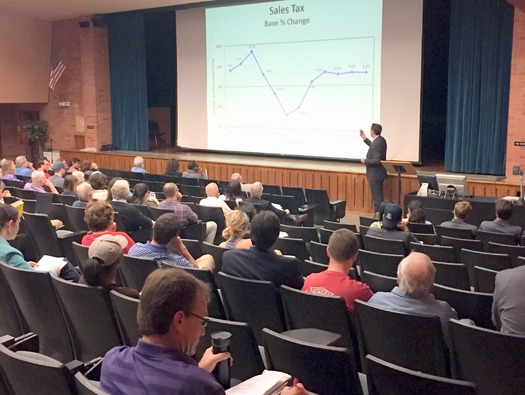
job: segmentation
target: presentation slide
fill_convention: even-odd
[[[368,137],[371,122],[382,123],[388,144],[388,159],[419,161],[419,131],[422,0],[390,0],[391,6],[381,0],[333,0],[326,2],[315,0],[265,2],[177,11],[178,95],[178,142],[181,147],[239,153],[255,153],[288,156],[358,160],[365,156],[368,148],[359,136],[359,130],[364,129]],[[409,44],[402,40],[410,36]]]

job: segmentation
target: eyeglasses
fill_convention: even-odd
[[[188,313],[200,319],[201,320],[201,324],[204,328],[208,325],[209,321],[208,319],[200,316],[192,312]]]

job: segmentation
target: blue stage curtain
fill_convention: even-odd
[[[111,15],[108,20],[110,70],[110,80],[112,111],[112,142],[121,150],[148,150],[148,124],[145,43],[143,14],[138,13],[126,13]]]
[[[506,0],[452,0],[450,28],[449,69],[447,121],[445,152],[445,167],[447,171],[484,174],[503,175],[505,170],[509,94],[514,8]]]

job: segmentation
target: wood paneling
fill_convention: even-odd
[[[207,170],[209,179],[229,180],[232,173],[237,172],[241,174],[245,182],[259,181],[265,184],[293,186],[316,189],[326,189],[331,200],[345,199],[347,211],[356,213],[371,214],[373,210],[370,190],[364,173],[339,171],[335,170],[316,170],[314,165],[311,169],[300,169],[287,167],[287,160],[275,160],[275,166],[234,163],[222,163],[218,161],[207,161],[199,160],[199,164]],[[102,168],[110,168],[122,170],[130,170],[133,165],[134,154],[129,154],[106,152],[87,153],[74,150],[69,151],[61,150],[61,156],[68,161],[71,157],[90,158]],[[507,196],[515,196],[519,189],[519,184],[480,180],[468,180],[469,193],[476,196],[500,197]],[[146,156],[147,168],[150,173],[163,174],[167,163],[171,156],[166,153],[166,157]],[[384,185],[385,199],[397,201],[397,176],[389,176]],[[416,176],[402,176],[401,196],[419,189],[419,184]],[[186,169],[188,160],[180,159],[180,169]]]

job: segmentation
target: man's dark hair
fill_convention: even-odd
[[[371,126],[371,130],[373,130],[376,135],[380,135],[382,131],[382,126],[380,124],[374,123]]]
[[[90,183],[94,190],[102,190],[107,188],[107,176],[101,173],[94,173],[89,176],[88,182]]]
[[[353,257],[357,252],[359,248],[359,243],[357,237],[354,232],[353,232],[348,229],[338,229],[330,236],[328,244],[328,249],[330,253],[330,257],[338,261],[346,261]]]
[[[179,235],[180,225],[179,221],[174,213],[167,213],[160,216],[155,222],[153,229],[153,240],[161,245],[166,245],[175,237]]]
[[[268,210],[264,210],[254,216],[251,222],[251,239],[253,244],[260,250],[268,250],[273,247],[278,238],[280,230],[280,221],[276,214]]]
[[[196,303],[197,298],[199,294],[209,300],[210,294],[209,288],[207,284],[199,280],[191,274],[177,268],[157,269],[148,276],[143,287],[137,314],[137,321],[139,330],[142,334],[147,336],[156,335],[164,335],[168,333],[173,317],[177,312],[181,311],[187,314],[191,314]]]
[[[496,214],[499,219],[505,220],[509,220],[511,217],[513,213],[513,206],[512,202],[502,199],[500,199],[496,201],[495,206]]]
[[[198,166],[197,162],[195,161],[190,161],[187,166],[188,169],[191,170],[195,170]]]
[[[408,220],[408,222],[413,223],[419,223],[423,224],[426,223],[426,217],[424,212],[422,208],[417,208],[412,210],[411,211]]]
[[[414,211],[416,209],[422,209],[423,207],[423,206],[422,202],[418,199],[413,199],[408,203],[407,207],[410,211]]]

